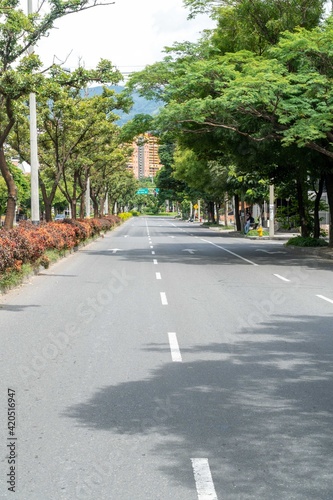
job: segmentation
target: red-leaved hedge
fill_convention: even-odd
[[[43,255],[47,249],[69,250],[91,237],[99,234],[110,229],[121,222],[121,219],[116,216],[107,216],[102,219],[88,219],[80,220],[66,219],[62,221],[43,223],[37,226],[29,222],[22,222],[17,226],[10,230],[0,229],[0,273],[13,269],[20,269],[22,263],[36,263]]]

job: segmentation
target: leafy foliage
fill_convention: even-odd
[[[324,239],[318,238],[307,237],[307,238],[299,236],[289,239],[286,245],[292,246],[303,247],[323,247],[328,246],[328,244]]]
[[[96,219],[74,220],[66,219],[61,222],[42,223],[39,227],[27,222],[23,222],[11,230],[0,230],[0,274],[14,269],[19,270],[24,263],[39,263],[46,250],[55,249],[59,251],[72,249],[75,246],[89,238],[103,231],[109,230],[115,225],[120,223],[121,219],[115,216],[108,216],[102,219]]]

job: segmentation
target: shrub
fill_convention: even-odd
[[[0,272],[3,273],[6,269],[14,267],[15,261],[14,254],[15,244],[10,238],[7,231],[6,233],[3,229],[0,233]]]
[[[49,264],[49,258],[44,254],[48,250],[54,250],[58,251],[69,250],[75,246],[93,236],[110,229],[121,222],[121,218],[111,215],[100,219],[89,219],[79,220],[65,219],[61,221],[47,223],[43,222],[37,226],[27,221],[23,221],[17,226],[10,230],[0,229],[0,273],[3,274],[12,270],[19,271],[22,265],[27,263],[47,267]]]
[[[62,221],[56,223],[58,224],[69,225],[74,229],[75,237],[75,246],[79,244],[80,242],[85,240],[89,238],[90,237],[92,232],[89,223],[88,223],[84,220],[76,219],[78,220],[70,219],[65,219]]]
[[[289,245],[301,247],[319,247],[328,246],[328,243],[323,239],[319,238],[307,237],[298,236],[293,238],[292,238],[287,241],[286,245]]]
[[[118,215],[121,220],[125,221],[131,217],[132,217],[132,213],[130,212],[122,212],[124,213],[119,213]]]

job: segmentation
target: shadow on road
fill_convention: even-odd
[[[144,380],[124,382],[118,385],[102,387],[88,400],[67,408],[62,417],[75,419],[77,425],[110,432],[135,436],[139,446],[142,439],[151,440],[154,454],[169,463],[159,469],[176,483],[193,489],[193,477],[189,478],[188,467],[190,457],[209,457],[218,497],[230,500],[249,499],[331,499],[333,462],[332,445],[333,373],[332,358],[333,346],[332,321],[330,317],[286,317],[276,316],[268,323],[262,322],[255,328],[243,328],[231,342],[198,345],[181,349],[184,363],[168,363],[152,372]],[[168,351],[168,345],[155,343],[142,348],[151,351]]]

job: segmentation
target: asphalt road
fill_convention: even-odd
[[[194,225],[166,218],[132,218],[118,229],[59,262],[24,285],[0,298],[0,386],[0,498],[24,500],[96,499],[127,500],[316,500],[333,498],[333,451],[332,440],[333,262],[291,253],[280,242],[256,241],[228,237]]]

